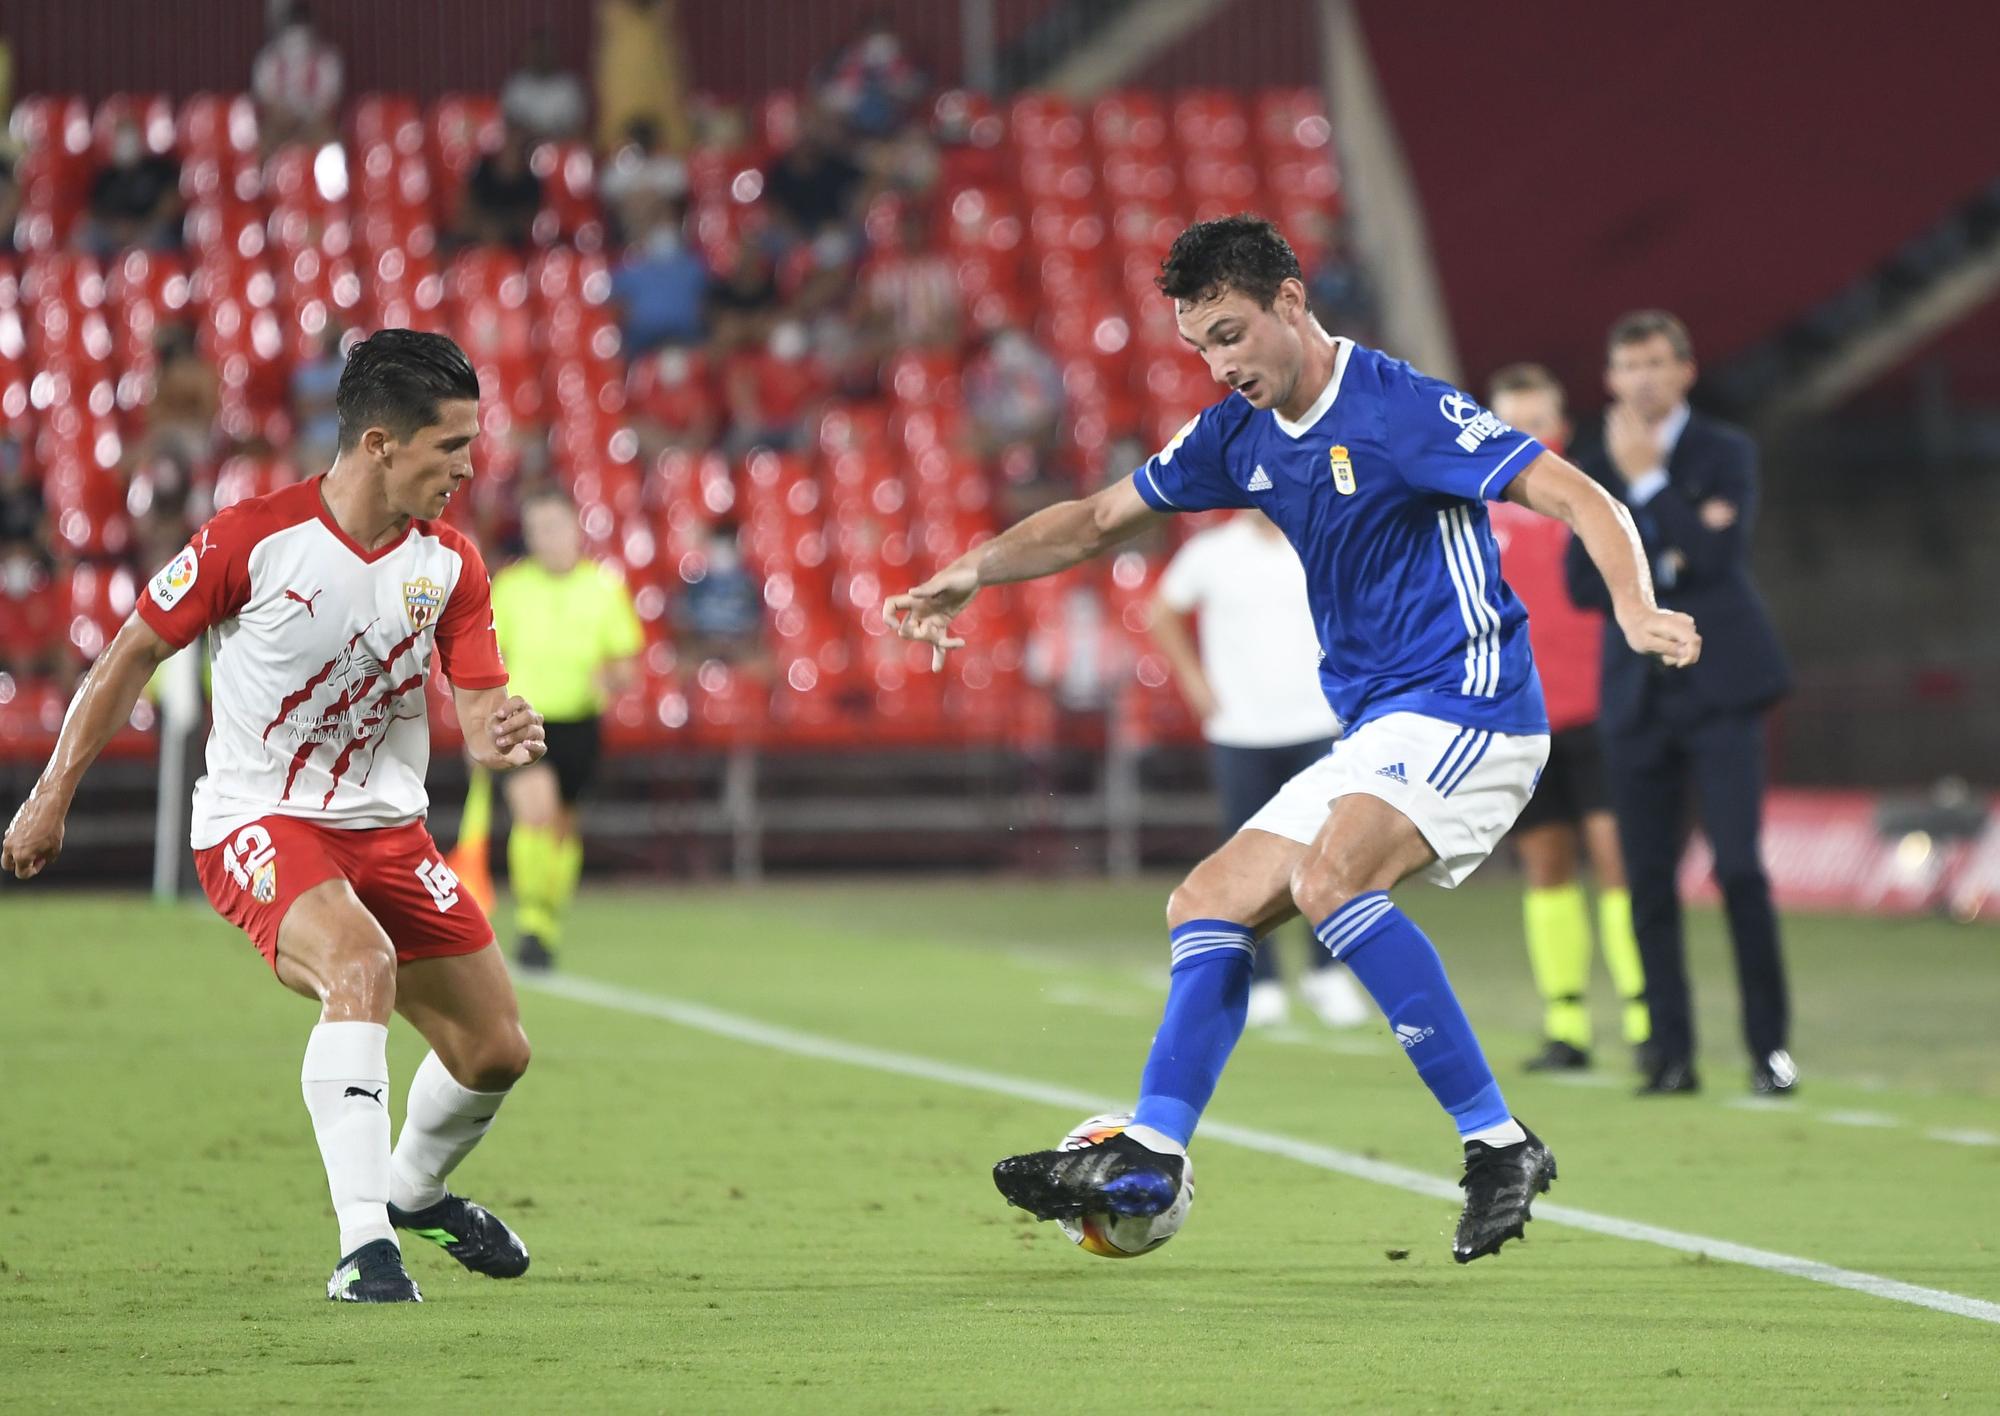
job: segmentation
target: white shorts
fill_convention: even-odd
[[[1241,829],[1265,831],[1301,843],[1310,843],[1322,828],[1335,799],[1362,792],[1389,803],[1412,821],[1439,858],[1420,875],[1449,889],[1460,883],[1492,852],[1530,799],[1549,752],[1549,735],[1513,735],[1471,728],[1415,713],[1397,712],[1372,720],[1336,742],[1330,753],[1292,778]]]

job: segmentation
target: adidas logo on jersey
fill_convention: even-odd
[[[1253,492],[1272,490],[1273,484],[1265,469],[1259,464],[1255,468],[1253,473],[1247,485],[1246,490]]]
[[[1435,1028],[1428,1026],[1419,1027],[1408,1023],[1395,1025],[1394,1032],[1401,1046],[1407,1051],[1435,1034]]]
[[[1399,762],[1377,769],[1376,774],[1395,781],[1400,784],[1407,785],[1408,781],[1404,764]]]

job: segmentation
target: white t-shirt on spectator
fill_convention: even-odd
[[[586,116],[586,100],[580,81],[571,73],[538,74],[523,70],[511,75],[502,88],[500,99],[502,114],[508,122],[537,138],[557,140],[573,139],[582,130]]]
[[[1319,644],[1307,601],[1304,571],[1296,554],[1282,537],[1265,534],[1242,515],[1221,526],[1195,535],[1173,558],[1159,583],[1162,600],[1178,612],[1198,614],[1199,660],[1219,708],[1202,726],[1206,740],[1222,747],[1278,747],[1335,736],[1338,724],[1322,693],[1318,676]]]

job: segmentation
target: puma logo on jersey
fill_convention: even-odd
[[[286,588],[283,593],[286,598],[306,606],[310,618],[317,618],[314,603],[323,592],[323,588],[315,590],[310,597],[301,596],[294,589]]]

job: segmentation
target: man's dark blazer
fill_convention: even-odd
[[[1696,413],[1689,417],[1667,463],[1668,485],[1634,514],[1654,567],[1670,555],[1678,565],[1672,586],[1655,584],[1660,606],[1692,615],[1704,642],[1699,661],[1688,669],[1671,670],[1629,649],[1615,621],[1607,619],[1603,646],[1601,724],[1610,732],[1633,731],[1648,722],[1654,690],[1665,673],[1682,674],[1700,707],[1723,711],[1750,711],[1769,706],[1788,691],[1789,676],[1777,636],[1748,570],[1749,541],[1758,503],[1757,453],[1753,441],[1738,428]],[[1579,541],[1572,540],[1565,569],[1571,597],[1580,606],[1610,613],[1610,593]],[[1601,439],[1578,448],[1576,463],[1622,501],[1627,491]],[[1707,519],[1721,520],[1725,507],[1734,509],[1734,521],[1718,530]]]

